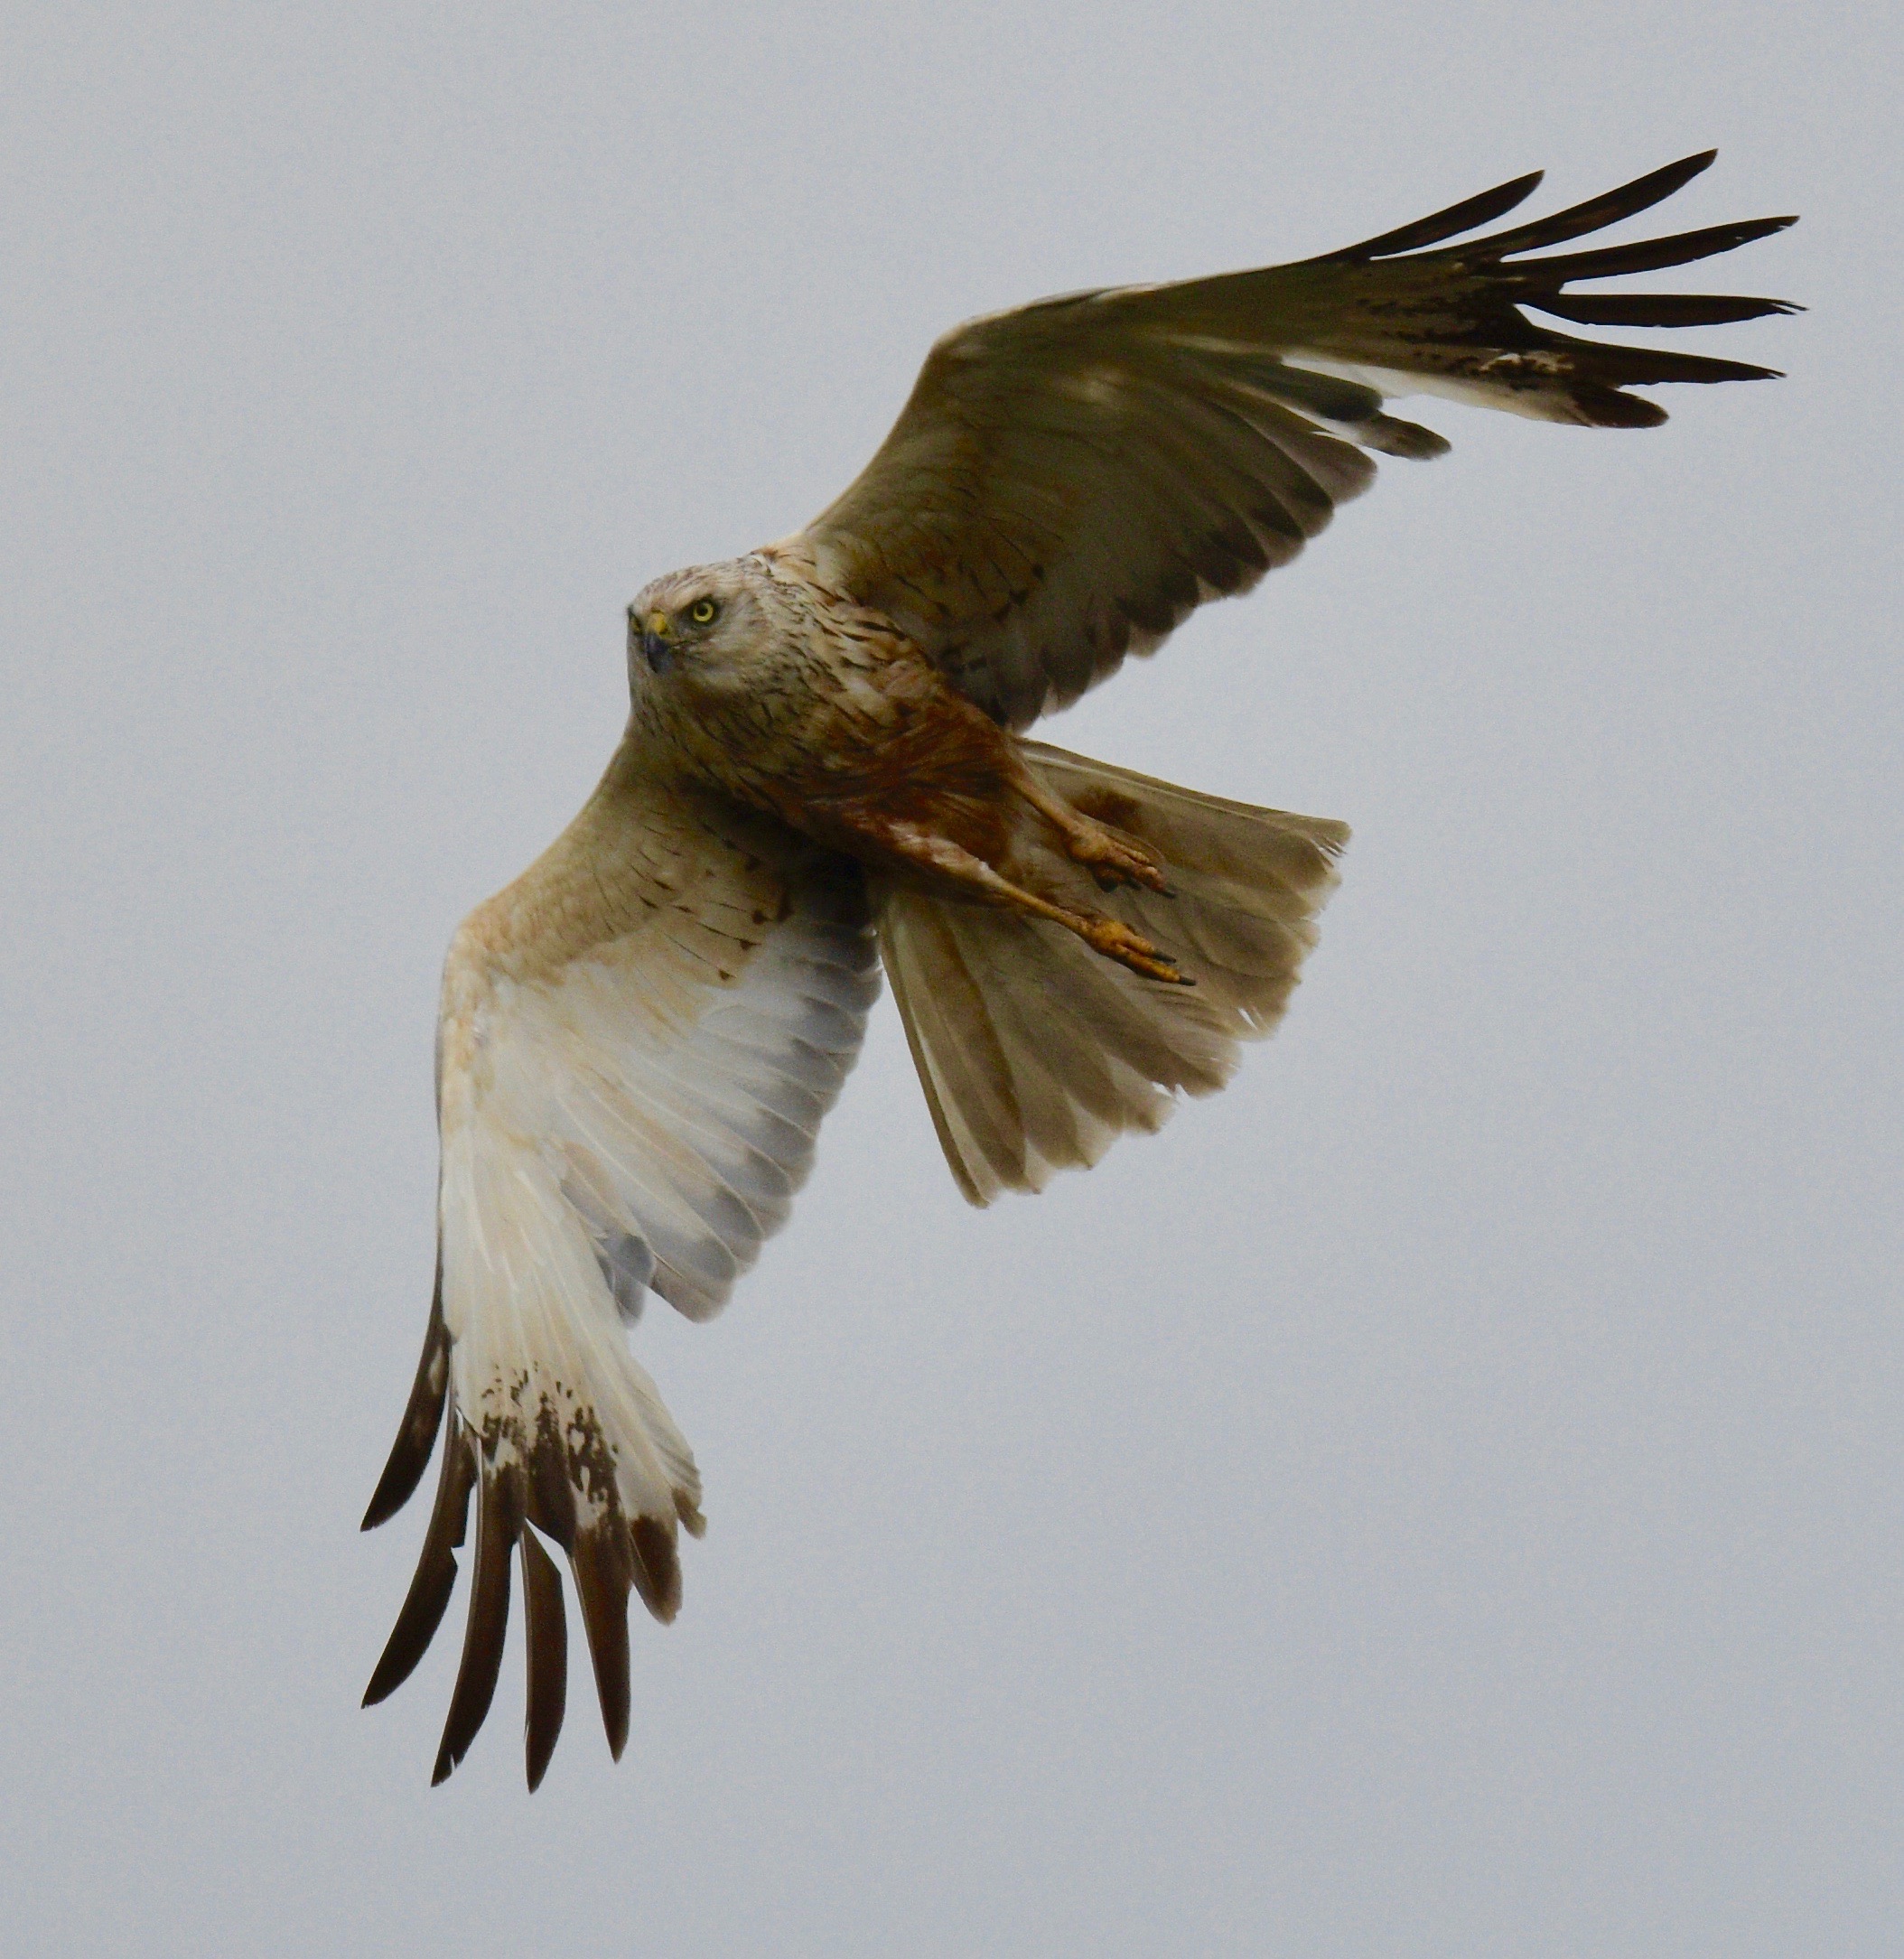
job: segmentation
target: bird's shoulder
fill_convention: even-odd
[[[770,928],[787,915],[813,852],[783,826],[680,776],[665,749],[632,725],[595,790],[570,825],[527,870],[467,915],[453,938],[445,965],[441,1014],[444,1068],[469,1059],[485,1018],[525,995],[547,1000],[561,994],[581,971],[618,977],[647,1018],[688,1013],[689,994],[735,984]]]

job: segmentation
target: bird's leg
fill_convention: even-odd
[[[1128,837],[1119,835],[1094,819],[1080,813],[1045,787],[1033,772],[1014,756],[1010,775],[1013,788],[1059,833],[1069,857],[1090,870],[1101,887],[1132,886],[1146,888],[1167,896],[1171,895],[1159,859],[1149,848]]]
[[[914,863],[973,889],[992,903],[1059,924],[1080,938],[1096,951],[1143,976],[1169,984],[1194,984],[1160,948],[1132,928],[1108,915],[1074,910],[1012,882],[984,859],[953,840],[904,820],[888,820],[879,826],[878,835],[888,848]]]

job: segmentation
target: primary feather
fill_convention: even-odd
[[[1647,295],[1585,301],[1562,292],[1571,283],[1688,262],[1729,250],[1796,221],[1785,216],[1542,261],[1517,257],[1646,210],[1710,165],[1708,151],[1535,224],[1458,244],[1442,243],[1519,204],[1541,181],[1535,173],[1379,238],[1308,261],[1176,284],[1089,291],[967,322],[936,344],[896,424],[862,475],[801,535],[823,577],[891,615],[966,695],[1013,729],[1069,704],[1133,655],[1151,652],[1198,603],[1249,590],[1265,572],[1288,562],[1375,473],[1367,452],[1426,459],[1447,450],[1440,435],[1383,412],[1386,398],[1424,391],[1550,421],[1624,428],[1663,422],[1664,410],[1624,390],[1636,386],[1769,378],[1773,370],[1710,357],[1574,340],[1529,322],[1523,307],[1599,323],[1670,327],[1792,311],[1780,300]]]

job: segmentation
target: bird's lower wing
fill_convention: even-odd
[[[410,1496],[448,1413],[439,1491],[415,1581],[365,1699],[382,1700],[415,1668],[445,1610],[472,1501],[476,1535],[467,1637],[435,1774],[448,1776],[486,1716],[501,1658],[515,1557],[522,1564],[528,1651],[527,1758],[532,1787],[546,1767],[563,1714],[566,1645],[561,1578],[537,1532],[568,1554],[611,1746],[619,1756],[630,1722],[627,1598],[631,1587],[663,1620],[678,1606],[677,1525],[699,1531],[699,1482],[690,1451],[625,1339],[649,1290],[695,1319],[715,1312],[786,1213],[812,1161],[816,1133],[856,1056],[879,975],[860,872],[774,826],[667,783],[626,744],[577,821],[527,873],[464,921],[446,961],[439,1037],[440,1194],[437,1293],[412,1400],[365,1527],[382,1522]]]
[[[968,698],[1014,729],[1069,703],[1134,654],[1151,651],[1200,602],[1242,592],[1292,556],[1374,478],[1369,452],[1428,458],[1448,448],[1440,435],[1383,412],[1386,398],[1425,390],[1555,422],[1598,426],[1646,426],[1666,417],[1630,387],[1763,378],[1771,370],[1731,360],[1574,338],[1535,322],[1524,308],[1583,324],[1665,328],[1719,323],[1793,310],[1779,300],[1713,295],[1572,294],[1570,285],[1693,263],[1791,223],[1779,217],[1546,258],[1523,256],[1600,229],[1670,196],[1713,160],[1693,157],[1545,219],[1450,245],[1522,201],[1540,180],[1528,175],[1395,231],[1314,260],[1179,284],[1077,294],[966,323],[937,343],[898,422],[859,479],[783,551],[799,554],[826,584],[891,616]]]

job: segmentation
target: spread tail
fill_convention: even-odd
[[[1029,741],[1021,753],[1046,786],[1080,812],[1150,846],[1163,861],[1173,896],[1135,889],[1093,894],[1092,900],[1168,950],[1195,984],[1185,987],[1142,978],[1095,953],[1062,927],[999,909],[891,885],[877,894],[881,950],[945,1155],[967,1200],[985,1205],[1003,1189],[1039,1190],[1058,1170],[1092,1165],[1122,1133],[1158,1129],[1174,1107],[1177,1090],[1200,1096],[1224,1087],[1240,1059],[1238,1042],[1268,1035],[1280,1018],[1316,936],[1315,917],[1337,882],[1334,862],[1349,838],[1346,826],[1212,798]]]

